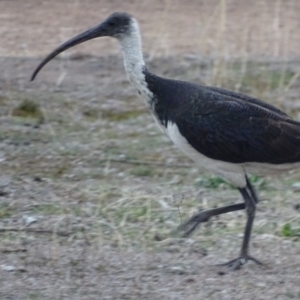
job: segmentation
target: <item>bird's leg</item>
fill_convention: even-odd
[[[238,203],[240,204],[235,204],[223,207],[208,210],[202,211],[197,214],[191,218],[191,219],[179,226],[178,230],[183,231],[183,237],[186,237],[190,235],[200,224],[201,223],[208,222],[211,217],[226,213],[235,211],[245,209],[245,203]]]
[[[258,197],[256,193],[256,192],[252,186],[247,176],[245,176],[246,180],[246,187],[248,188],[251,195],[251,199],[255,202],[256,205],[259,201]],[[243,197],[244,199],[244,196]]]
[[[254,190],[246,176],[246,181],[247,183],[246,187],[239,189],[244,199],[246,207],[247,219],[242,247],[241,249],[241,253],[239,257],[224,264],[221,264],[221,266],[227,266],[231,268],[229,269],[235,270],[239,269],[243,265],[247,263],[247,261],[251,260],[260,265],[263,264],[262,263],[248,254],[249,244],[253,223],[255,216],[256,204],[258,203],[258,199]]]

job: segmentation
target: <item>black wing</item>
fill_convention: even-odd
[[[215,101],[211,99],[207,109],[203,105],[198,105],[196,109],[191,113],[178,114],[173,121],[177,124],[180,132],[195,149],[201,153],[213,159],[235,163],[256,162],[260,162],[276,164],[291,163],[300,161],[300,123],[280,115],[264,108],[241,101],[224,97],[220,100]]]
[[[145,69],[144,71],[149,89],[153,92],[155,100],[155,112],[161,123],[166,127],[169,121],[175,123],[178,127],[180,132],[195,149],[208,157],[218,160],[235,163],[260,162],[276,164],[300,162],[300,123],[293,120],[279,109],[258,99],[241,94],[217,88],[197,85],[181,81],[165,79],[152,74]]]
[[[265,108],[283,116],[287,118],[291,119],[288,115],[279,109],[263,101],[253,97],[240,93],[224,89],[216,87],[207,86],[203,86],[203,88],[211,91],[217,93],[231,97],[237,99],[245,101]]]

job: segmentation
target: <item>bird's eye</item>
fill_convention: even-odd
[[[109,21],[108,25],[112,27],[116,26],[115,25],[115,22],[113,21]]]

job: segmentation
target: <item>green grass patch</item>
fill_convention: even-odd
[[[299,226],[298,228],[293,228],[291,224],[290,223],[286,223],[282,228],[281,232],[282,236],[287,237],[293,237],[297,236],[300,237],[300,230]]]
[[[250,175],[249,178],[250,182],[254,185],[255,188],[261,190],[261,189],[265,189],[267,186],[267,181],[262,177],[255,175]]]
[[[203,176],[196,181],[195,185],[197,186],[214,189],[222,188],[226,186],[232,188],[232,189],[236,189],[236,187],[230,184],[226,181],[220,177],[214,176]],[[250,175],[249,178],[250,182],[254,185],[256,189],[263,189],[266,187],[267,183],[265,179],[259,176],[255,175]]]
[[[138,177],[144,177],[153,176],[154,172],[154,170],[148,166],[144,166],[140,165],[142,166],[137,166],[133,168],[130,170],[130,174],[131,174]]]
[[[29,293],[26,297],[25,299],[28,300],[39,300],[44,298],[44,296],[39,292],[32,292],[34,293]]]
[[[33,118],[38,120],[40,124],[44,122],[44,116],[40,108],[39,104],[38,104],[33,101],[28,99],[24,99],[17,107],[12,110],[12,115],[15,116],[25,118]]]
[[[287,68],[283,67],[280,69],[274,69],[272,63],[266,62],[247,61],[246,63],[239,60],[238,61],[228,62],[222,62],[222,67],[219,68],[217,73],[214,78],[216,82],[211,85],[217,85],[232,90],[236,90],[238,84],[240,92],[255,95],[259,97],[266,92],[270,92],[277,89],[282,89],[289,85],[295,76],[295,72]]]
[[[214,189],[220,188],[226,186],[231,186],[233,189],[233,187],[220,177],[211,177],[203,176],[196,181],[195,185],[197,186]]]
[[[142,222],[146,217],[148,213],[148,208],[145,204],[145,206],[134,206],[129,209],[124,207],[121,208],[113,212],[116,223],[122,222],[126,221],[126,223],[133,223]]]
[[[54,204],[49,203],[47,204],[43,204],[37,205],[33,208],[33,212],[37,214],[50,215],[58,215],[63,213],[63,211],[62,207],[59,206]]]
[[[4,203],[0,203],[0,219],[3,219],[11,217],[13,215],[13,211],[12,206],[11,208],[8,204]]]
[[[8,97],[4,96],[5,95],[0,95],[0,103],[3,104],[7,102],[9,100]]]
[[[245,75],[241,83],[242,86],[249,86],[253,89],[262,92],[266,90],[274,90],[278,88],[281,88],[287,85],[294,76],[295,75],[293,72],[289,71],[263,71],[263,72],[256,74],[250,72]]]

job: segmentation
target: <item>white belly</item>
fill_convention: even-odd
[[[267,175],[278,174],[292,170],[298,168],[300,168],[300,162],[293,163],[279,164],[259,163],[253,162],[251,163],[246,163],[242,164],[247,173],[251,173],[261,175]]]
[[[231,163],[218,160],[212,159],[202,154],[193,148],[188,142],[184,136],[182,136],[176,124],[169,122],[166,128],[160,124],[155,115],[153,115],[156,123],[163,132],[167,134],[180,151],[188,157],[197,163],[197,165],[203,167],[209,171],[221,177],[225,180],[234,185],[241,188],[246,186],[246,181],[245,176],[247,173],[261,175],[273,174],[277,174],[291,170],[296,168],[300,168],[300,162],[296,163],[282,164],[278,165],[266,163],[256,163],[256,162],[237,164],[239,163]]]
[[[227,181],[233,184],[238,187],[243,187],[246,185],[245,174],[244,168],[239,164],[235,164],[216,160],[209,158],[195,150],[181,134],[176,124],[169,122],[166,131],[170,138],[173,142],[183,153],[194,161],[199,165],[223,178]]]

